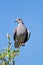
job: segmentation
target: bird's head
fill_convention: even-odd
[[[17,18],[15,22],[19,23],[23,23],[22,19],[21,18]]]

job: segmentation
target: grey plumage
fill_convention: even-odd
[[[27,29],[22,20],[23,19],[18,18],[17,17],[16,22],[18,22],[18,26],[17,26],[15,30],[14,28],[13,37],[15,42],[14,46],[15,48],[19,48],[21,46],[25,46],[25,43],[29,40],[30,36],[30,31],[28,30]]]

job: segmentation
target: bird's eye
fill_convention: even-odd
[[[20,20],[19,18],[18,20]]]

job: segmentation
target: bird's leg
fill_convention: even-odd
[[[22,43],[22,46],[25,46],[25,43]]]
[[[20,41],[20,46],[25,46],[25,43],[21,42]]]
[[[22,46],[22,42],[20,42],[20,46]]]

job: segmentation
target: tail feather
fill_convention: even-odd
[[[14,46],[15,48],[19,48],[20,46],[20,44],[16,42],[15,41]]]

